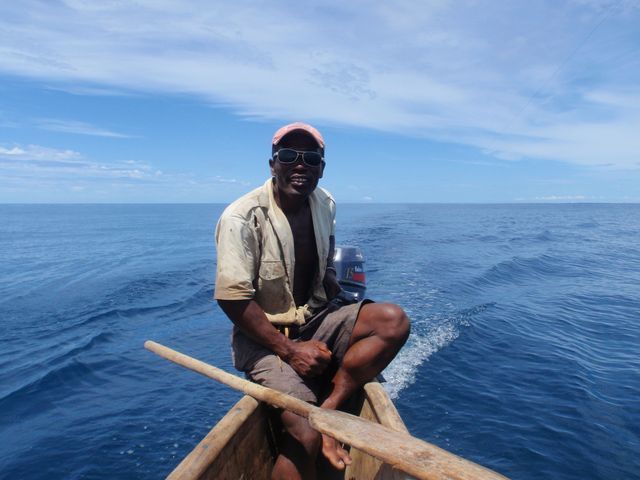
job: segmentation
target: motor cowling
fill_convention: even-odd
[[[337,279],[343,289],[344,295],[354,301],[359,301],[364,298],[366,290],[366,276],[364,266],[365,261],[363,253],[359,247],[351,246],[335,246],[334,265],[336,269]]]

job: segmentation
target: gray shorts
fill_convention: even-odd
[[[244,371],[251,380],[257,383],[283,392],[305,401],[317,404],[324,394],[333,375],[340,365],[348,348],[354,326],[361,306],[372,301],[365,300],[361,302],[341,306],[331,303],[324,309],[313,315],[304,325],[292,329],[290,336],[295,341],[319,340],[327,344],[332,353],[331,363],[321,376],[310,378],[301,378],[286,362],[282,361],[271,351],[251,340],[234,327],[232,341],[234,365],[238,370]]]

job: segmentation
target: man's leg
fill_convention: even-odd
[[[280,413],[280,418],[285,431],[282,442],[278,446],[280,451],[271,474],[271,479],[316,479],[315,467],[317,454],[321,443],[321,437],[319,433],[313,430],[306,419],[283,409]],[[287,363],[283,362],[276,356],[269,353],[260,358],[247,372],[254,382],[283,392],[308,402],[316,404],[318,400],[313,390],[313,381],[301,379],[298,375]]]
[[[331,392],[321,406],[325,408],[337,408],[361,386],[382,371],[395,356],[408,337],[409,331],[409,321],[401,308],[392,304],[367,303],[361,306],[339,369],[332,379]],[[281,415],[281,420],[287,433],[272,473],[272,479],[315,478],[315,461],[320,444],[320,434],[311,428],[307,420],[292,413],[284,411]],[[293,371],[289,365],[280,361],[273,355],[266,355],[256,363],[250,373],[251,378],[258,383],[293,395],[306,401],[315,403],[315,395]],[[329,437],[322,436],[322,451],[335,468],[342,469],[349,460],[348,453]],[[335,323],[319,339],[333,345],[329,337],[335,338],[332,334]],[[331,323],[322,322],[322,328]]]
[[[288,411],[282,411],[281,420],[286,431],[284,440],[280,446],[280,453],[277,458],[271,476],[272,480],[287,480],[308,479],[312,480],[316,478],[316,457],[320,446],[321,436],[317,431],[313,430],[306,419]]]
[[[337,409],[360,387],[380,373],[392,360],[409,337],[410,327],[409,319],[401,308],[394,304],[367,303],[361,307],[352,333],[350,342],[341,365],[332,380],[332,387],[329,395],[320,406],[329,409]],[[349,461],[349,457],[346,451],[333,439],[323,434],[322,439],[322,452],[335,468],[342,469]]]

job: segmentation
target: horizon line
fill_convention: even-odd
[[[449,202],[427,201],[426,202],[412,201],[374,202],[375,201],[357,202],[352,201],[336,202],[339,205],[640,205],[640,200],[632,201],[507,201],[485,202]],[[96,206],[101,205],[108,206],[159,205],[228,205],[234,201],[228,202],[0,202],[0,206]]]

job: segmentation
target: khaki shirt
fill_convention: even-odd
[[[328,302],[322,282],[329,253],[329,237],[335,234],[335,201],[327,191],[318,187],[309,197],[319,263],[312,285],[312,293],[306,305],[296,308],[293,294],[295,263],[294,240],[289,223],[285,215],[275,202],[272,180],[270,178],[265,184],[235,201],[225,209],[216,227],[217,261],[217,272],[214,298],[220,300],[235,300],[254,299],[262,308],[270,322],[281,325],[302,324],[311,314],[311,310],[324,306]]]

